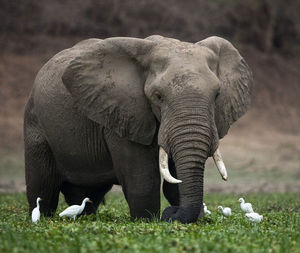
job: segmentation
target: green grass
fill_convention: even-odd
[[[194,224],[183,225],[177,222],[171,224],[155,220],[150,222],[140,221],[131,222],[127,205],[122,195],[117,193],[110,193],[106,205],[100,207],[96,215],[84,216],[80,217],[74,222],[67,219],[60,219],[57,214],[52,218],[46,218],[42,217],[40,222],[36,225],[31,223],[27,210],[27,202],[24,194],[0,194],[0,252],[184,252],[300,252],[300,198],[295,194],[253,194],[245,196],[247,201],[250,201],[258,212],[264,215],[263,221],[259,224],[252,224],[246,220],[239,208],[239,203],[236,202],[239,196],[219,194],[209,194],[205,196],[205,201],[212,213],[211,215]],[[232,207],[233,216],[228,219],[223,219],[215,209],[219,204]],[[65,208],[66,204],[61,197],[57,213]],[[163,199],[162,208],[167,207],[167,202]]]

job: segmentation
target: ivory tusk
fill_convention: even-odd
[[[159,152],[159,166],[161,175],[163,179],[170,183],[177,184],[177,183],[181,183],[182,181],[175,178],[171,175],[169,170],[168,163],[168,155],[161,146]]]
[[[213,158],[216,165],[218,169],[220,174],[221,174],[223,180],[227,181],[228,177],[227,175],[227,171],[221,155],[221,153],[219,149],[220,148],[218,148],[213,155]]]

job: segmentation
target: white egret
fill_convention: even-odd
[[[208,210],[206,205],[207,204],[203,203],[204,209],[204,214],[211,214],[211,211]]]
[[[256,223],[260,223],[263,218],[263,215],[259,215],[258,213],[253,212],[251,213],[247,213],[245,214],[246,218],[248,218],[249,221]]]
[[[231,215],[231,208],[227,207],[223,208],[222,206],[218,206],[218,209],[222,212],[223,216],[228,217],[232,216]]]
[[[58,215],[61,217],[66,216],[73,219],[75,221],[76,216],[81,214],[83,211],[85,207],[86,202],[88,202],[92,203],[92,202],[89,198],[85,198],[82,202],[82,204],[80,205],[73,205],[67,208],[62,212]]]
[[[36,205],[37,205],[32,211],[32,222],[36,224],[37,224],[37,223],[40,219],[40,212],[39,207],[40,209],[39,202],[42,200],[39,196],[36,201]]]
[[[252,204],[250,203],[245,203],[245,200],[242,198],[241,197],[238,201],[241,203],[240,206],[243,212],[248,213],[252,213],[254,212],[252,206]]]

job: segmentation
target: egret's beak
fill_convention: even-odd
[[[44,199],[40,198],[40,202],[41,201]]]
[[[94,203],[90,200],[87,202],[92,203]]]

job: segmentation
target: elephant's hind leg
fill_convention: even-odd
[[[29,207],[30,213],[36,205],[36,201],[37,197],[41,197],[40,208],[42,214],[49,216],[53,214],[56,210],[58,202],[60,189],[60,179],[56,172],[56,166],[54,158],[49,146],[48,145],[45,140],[39,139],[38,144],[35,138],[35,143],[31,143],[31,141],[25,143],[25,157],[26,179],[26,184],[27,198],[29,203]]]
[[[31,104],[27,105],[24,126],[25,157],[25,165],[26,187],[27,197],[29,205],[29,211],[31,212],[36,205],[36,201],[37,197],[41,197],[40,208],[41,213],[47,216],[52,215],[56,210],[58,202],[60,189],[60,179],[56,170],[56,163],[49,145],[37,126],[35,116],[28,111]]]

